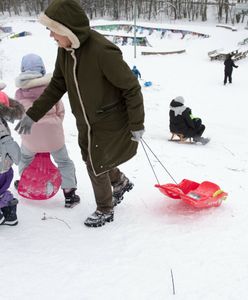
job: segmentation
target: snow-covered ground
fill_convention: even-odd
[[[195,209],[178,200],[167,198],[154,187],[156,180],[141,145],[135,158],[120,167],[135,184],[134,189],[125,195],[125,199],[115,210],[115,221],[97,229],[84,227],[83,220],[96,209],[91,185],[77,143],[77,132],[66,95],[64,99],[66,110],[64,125],[67,146],[71,157],[76,164],[79,194],[82,200],[80,205],[72,209],[65,209],[62,191],[49,201],[30,201],[19,197],[18,213],[19,225],[15,227],[0,226],[0,300],[39,300],[43,299],[76,300],[116,299],[141,300],[181,299],[186,300],[241,300],[248,299],[248,211],[247,196],[248,192],[247,95],[247,81],[248,59],[237,61],[238,69],[234,69],[232,85],[223,86],[224,62],[209,60],[207,52],[219,48],[236,48],[238,42],[248,37],[248,32],[241,27],[236,32],[211,25],[194,24],[194,30],[210,34],[210,38],[181,40],[177,39],[148,40],[162,49],[179,47],[187,50],[182,54],[159,56],[141,56],[139,46],[135,60],[133,46],[122,47],[124,57],[131,68],[135,63],[142,75],[141,83],[144,97],[146,116],[144,139],[178,183],[184,178],[200,182],[207,180],[216,183],[229,194],[227,199],[220,207],[200,210]],[[15,93],[14,79],[18,75],[22,56],[32,52],[42,56],[49,72],[53,71],[57,47],[44,26],[18,18],[4,21],[5,25],[12,26],[15,32],[30,31],[32,36],[13,39],[4,38],[0,44],[0,77],[7,85],[6,92],[13,97]],[[170,101],[177,95],[182,95],[195,116],[200,116],[206,126],[205,136],[211,137],[211,142],[205,146],[180,144],[169,142],[168,114]],[[173,181],[148,150],[153,166],[161,184]],[[152,81],[152,87],[144,87],[144,81]],[[19,135],[12,130],[14,138],[20,143]],[[173,291],[171,271],[174,275],[175,295]],[[18,176],[17,168],[14,167],[16,180]],[[12,185],[11,191],[18,196]],[[42,220],[44,212],[48,219]]]

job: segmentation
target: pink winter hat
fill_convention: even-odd
[[[0,91],[0,104],[2,104],[8,107],[9,107],[9,98],[8,97],[4,92]]]

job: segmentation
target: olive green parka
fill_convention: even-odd
[[[54,0],[49,6],[39,21],[57,34],[66,35],[72,43],[71,48],[59,48],[52,80],[44,92],[27,112],[28,116],[37,122],[67,91],[72,111],[76,119],[76,123],[79,134],[78,139],[84,161],[89,160],[96,176],[115,167],[128,160],[136,154],[138,143],[131,140],[131,131],[144,130],[144,108],[140,85],[128,66],[124,61],[120,49],[96,31],[90,29],[88,18],[77,2],[73,0]]]

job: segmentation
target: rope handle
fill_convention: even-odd
[[[149,151],[150,151],[160,164],[163,168],[173,181],[176,184],[178,184],[171,174],[170,173],[162,163],[157,156],[152,150],[149,146],[145,141],[142,137],[140,141],[145,153],[151,167],[155,177],[158,183],[159,184],[160,184],[158,178],[152,165],[146,150],[145,147],[146,146]]]

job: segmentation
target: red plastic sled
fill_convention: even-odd
[[[223,200],[225,200],[228,194],[221,190],[218,185],[208,181],[205,181],[200,184],[196,182],[184,179],[178,184],[168,184],[162,185],[156,184],[155,187],[159,188],[160,191],[167,196],[174,199],[180,199],[186,203],[195,207],[200,208],[205,208],[215,206],[215,207],[220,206]]]
[[[50,153],[36,153],[35,157],[31,163],[23,172],[18,185],[18,193],[23,197],[32,200],[46,200],[54,196],[58,191],[60,187],[61,183],[61,175],[58,169],[52,162],[50,158]]]

